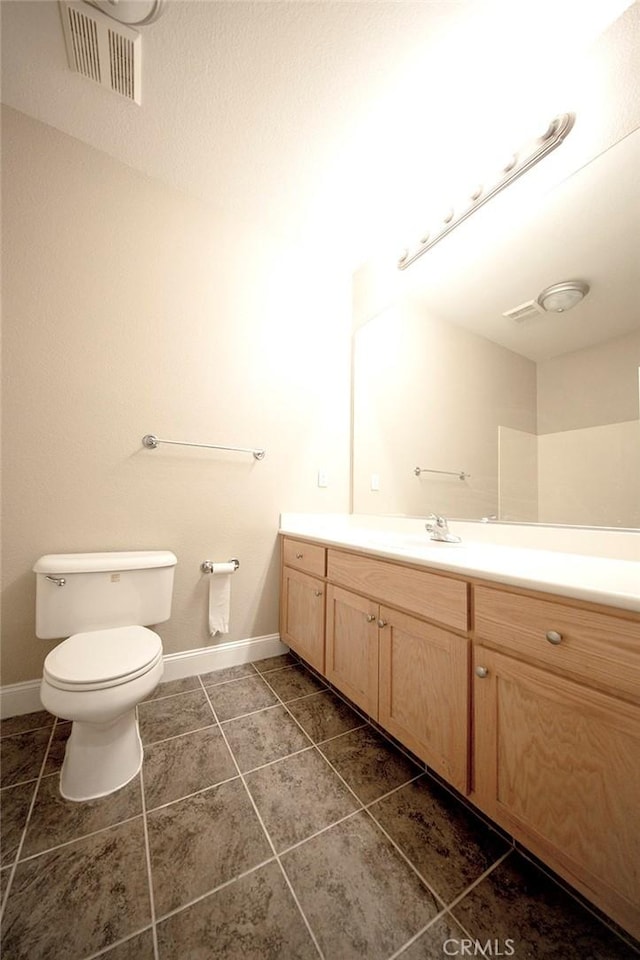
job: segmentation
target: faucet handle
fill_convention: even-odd
[[[446,518],[440,515],[431,514],[427,519],[427,521],[434,521],[436,529],[447,529],[448,525]],[[424,525],[429,529],[429,524]]]

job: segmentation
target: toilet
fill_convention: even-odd
[[[170,618],[176,556],[171,551],[127,551],[49,555],[41,557],[32,568],[36,575],[36,636],[44,640],[65,637],[45,658],[40,694],[43,706],[54,715],[73,722],[60,777],[60,794],[68,800],[83,801],[108,795],[127,784],[141,769],[143,754],[135,707],[156,688],[163,674],[162,644],[159,635],[147,628]]]

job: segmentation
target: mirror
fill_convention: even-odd
[[[541,197],[529,200],[504,192],[404,271],[392,303],[369,317],[353,334],[353,512],[421,516],[439,512],[451,518],[630,528],[640,528],[640,133],[638,129]],[[548,285],[569,280],[583,280],[590,286],[587,296],[567,313],[545,312],[535,301]],[[361,296],[375,302],[375,267],[362,271]],[[523,320],[503,315],[528,303]]]

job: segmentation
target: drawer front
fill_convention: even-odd
[[[326,550],[324,547],[304,541],[295,540],[284,537],[283,542],[283,558],[286,565],[292,566],[311,574],[321,577],[325,577]]]
[[[378,602],[388,604],[463,631],[468,630],[468,585],[463,581],[374,559],[366,556],[358,556],[329,549],[327,560],[327,574],[329,579],[343,586],[374,598]]]
[[[491,643],[504,650],[530,659],[544,666],[575,677],[596,686],[604,686],[614,692],[625,692],[640,700],[640,623],[543,599],[521,596],[486,587],[476,587],[474,593],[474,628],[476,638]]]

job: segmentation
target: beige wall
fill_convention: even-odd
[[[51,643],[34,637],[34,560],[50,552],[167,548],[178,555],[172,619],[160,627],[166,653],[207,646],[207,583],[198,570],[201,560],[240,557],[241,568],[233,578],[230,641],[277,632],[278,594],[277,529],[280,510],[344,510],[348,507],[350,278],[334,281],[320,262],[275,245],[268,234],[249,224],[239,223],[22,114],[3,110],[4,262],[4,484],[3,684],[38,677]],[[248,455],[169,447],[145,451],[139,441],[148,432],[172,439],[266,447],[267,457],[261,464]],[[327,470],[329,488],[316,488],[317,469]]]
[[[498,426],[535,433],[535,363],[459,327],[427,316],[423,311],[399,305],[379,314],[356,331],[354,354],[354,508],[355,512],[424,515],[434,512],[451,516],[478,518],[498,512]],[[470,473],[469,480],[424,473],[418,480],[413,473],[416,466]],[[380,491],[370,491],[371,473],[380,476]]]
[[[538,480],[540,521],[636,528],[640,526],[640,400],[639,395],[640,335],[640,331],[537,364],[538,400]]]
[[[638,375],[640,364],[640,330],[594,346],[537,363],[538,433],[544,434],[628,421],[639,418]],[[638,323],[640,327],[640,305],[638,311]]]
[[[539,520],[543,522],[633,528],[640,528],[640,420],[636,420],[546,434],[538,437],[538,460]]]

